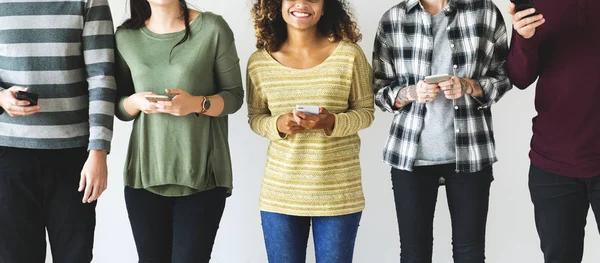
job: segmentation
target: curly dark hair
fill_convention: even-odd
[[[264,48],[269,52],[274,52],[278,51],[287,38],[287,32],[286,23],[282,16],[282,0],[255,0],[251,13],[254,20],[255,34],[257,38],[256,48]],[[324,9],[326,14],[321,17],[317,25],[318,31],[322,35],[330,37],[334,41],[342,40],[356,43],[362,39],[358,26],[352,13],[349,4],[344,0],[324,0]]]

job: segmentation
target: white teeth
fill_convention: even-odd
[[[297,17],[301,17],[302,18],[310,16],[310,14],[309,13],[297,12],[292,12],[292,16],[293,15]]]

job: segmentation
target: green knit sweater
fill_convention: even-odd
[[[120,119],[126,121],[134,120],[124,172],[125,176],[125,185],[133,188],[144,189],[163,196],[184,196],[218,187],[232,188],[232,173],[228,139],[228,122],[227,115],[236,112],[243,104],[243,92],[240,68],[232,31],[222,17],[205,11],[191,23],[191,35],[188,40],[174,49],[169,64],[169,52],[184,35],[184,31],[166,34],[155,34],[144,27],[138,30],[118,29],[116,34],[117,48],[117,81],[119,100],[115,114]],[[167,114],[156,114],[131,116],[123,109],[123,101],[133,93],[149,91],[164,95],[166,88],[182,89],[195,96],[207,96],[217,94],[223,97],[225,104],[224,112],[218,117],[188,115],[180,117]]]

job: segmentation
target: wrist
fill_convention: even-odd
[[[194,105],[193,109],[194,113],[199,114],[203,114],[203,96],[194,96],[193,99],[193,105]]]
[[[408,101],[413,102],[417,100],[419,98],[413,97],[413,94],[416,94],[417,85],[411,85],[406,88],[407,90],[406,94],[406,98]]]
[[[335,116],[331,113],[327,115],[326,121],[326,125],[325,129],[328,130],[333,130],[333,129],[335,125]]]
[[[137,111],[141,111],[141,107],[136,103],[133,97],[136,95],[134,94],[129,96],[123,101],[124,107],[127,111],[127,108],[136,110]]]
[[[92,157],[106,158],[108,154],[108,152],[104,150],[90,150],[89,152],[89,156]]]

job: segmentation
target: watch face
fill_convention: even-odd
[[[211,105],[211,104],[210,100],[206,99],[207,100],[204,100],[203,106],[204,110],[209,110]]]

